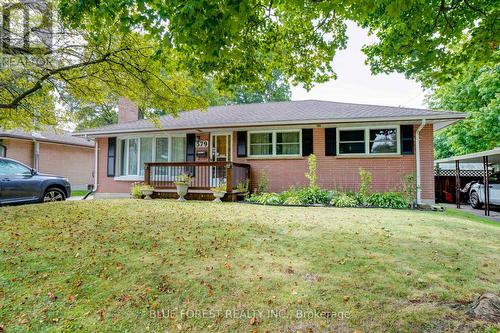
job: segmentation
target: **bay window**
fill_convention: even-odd
[[[299,156],[301,152],[301,130],[283,130],[279,131],[257,132],[249,132],[249,148],[250,156]]]
[[[356,155],[399,154],[400,149],[399,146],[400,145],[398,136],[399,126],[392,127],[388,126],[389,127],[355,128],[339,128],[337,132],[338,151],[340,155]]]
[[[120,176],[144,176],[144,163],[149,162],[184,162],[186,151],[186,138],[178,136],[169,136],[167,137],[140,137],[122,138],[118,140],[119,148],[118,150],[119,154],[118,160],[119,166],[118,168]]]

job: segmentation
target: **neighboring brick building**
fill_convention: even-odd
[[[95,153],[94,142],[85,139],[72,136],[67,132],[60,130],[56,130],[48,128],[42,131],[28,133],[20,130],[0,131],[0,156],[7,157],[21,162],[43,173],[45,173],[63,176],[69,179],[73,189],[87,189],[87,186],[94,184]]]
[[[120,103],[120,123],[79,133],[96,139],[98,147],[98,196],[127,196],[132,182],[144,180],[144,174],[151,175],[150,165],[144,166],[145,162],[162,162],[164,167],[179,168],[185,160],[196,166],[196,162],[219,161],[231,161],[234,165],[241,163],[250,167],[252,189],[256,186],[260,173],[266,172],[270,191],[280,191],[295,185],[306,185],[307,156],[313,153],[317,156],[318,184],[325,188],[353,190],[359,186],[359,168],[364,168],[373,174],[373,190],[382,191],[400,188],[407,174],[417,174],[422,203],[434,202],[433,149],[433,129],[446,126],[465,117],[464,113],[319,101],[302,101],[210,107],[206,112],[195,111],[183,112],[176,118],[165,116],[160,118],[160,129],[147,120],[138,120],[138,109],[134,104],[122,99]],[[198,170],[195,177],[220,177],[217,167],[209,167],[208,176],[192,165],[190,170]],[[175,180],[170,172],[166,178],[158,173],[154,177],[161,178],[165,187]],[[210,187],[213,182],[209,181],[199,189]]]

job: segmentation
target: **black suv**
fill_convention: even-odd
[[[0,205],[5,204],[40,202],[62,201],[71,195],[71,188],[67,178],[39,173],[35,170],[15,160],[0,157]]]

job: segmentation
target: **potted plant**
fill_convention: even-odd
[[[221,202],[221,200],[224,196],[226,193],[227,185],[226,180],[224,180],[219,182],[218,186],[211,188],[211,192],[212,191],[215,198],[213,201],[214,202]]]
[[[188,190],[188,186],[191,184],[192,179],[191,175],[190,175],[186,173],[179,175],[176,177],[175,186],[176,184],[177,193],[179,196],[178,201],[183,201],[187,200],[183,197],[187,194]]]
[[[140,188],[140,190],[142,194],[144,197],[144,199],[148,200],[152,199],[151,196],[153,194],[154,188],[150,185],[142,185]]]

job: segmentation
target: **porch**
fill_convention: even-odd
[[[213,200],[214,198],[210,189],[226,182],[226,194],[223,200],[228,201],[236,201],[243,193],[237,188],[251,183],[250,174],[250,164],[220,161],[218,162],[146,162],[144,170],[144,183],[154,187],[154,197],[173,198],[178,198],[175,182],[178,176],[184,174],[189,174],[192,178],[186,197],[189,200]]]

